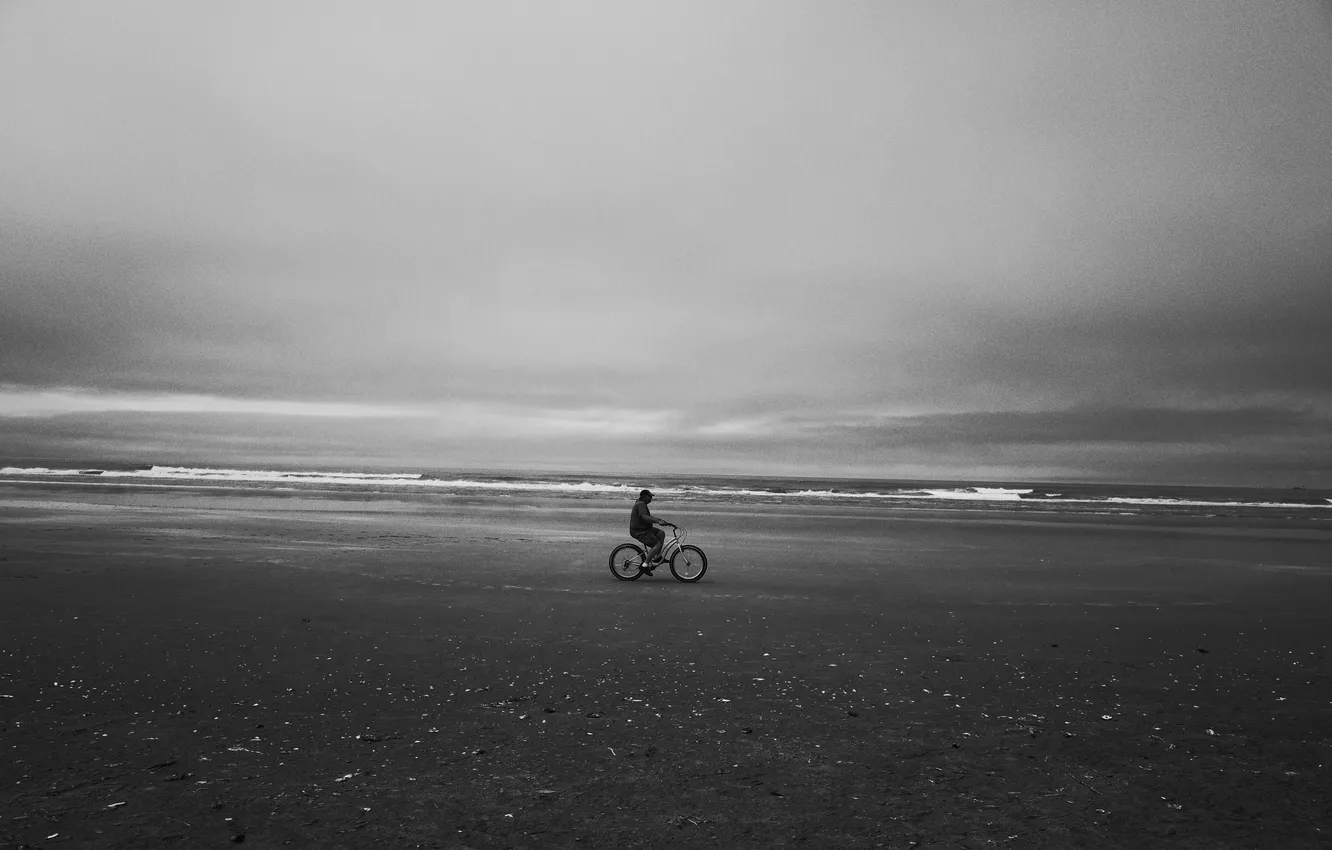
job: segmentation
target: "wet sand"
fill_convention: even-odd
[[[868,847],[1332,847],[1332,671],[1328,663],[1332,523],[895,511],[653,505],[657,513],[686,525],[711,562],[698,585],[677,584],[668,574],[618,583],[605,566],[630,506],[596,501],[264,497],[204,489],[0,484],[0,847],[192,847],[230,843],[264,847],[807,846]]]

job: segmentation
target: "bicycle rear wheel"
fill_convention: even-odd
[[[642,574],[642,568],[646,559],[646,554],[641,548],[633,544],[622,544],[613,550],[609,559],[609,569],[617,579],[624,581],[634,581]]]
[[[707,557],[699,547],[692,545],[683,545],[672,557],[670,561],[670,569],[675,578],[679,581],[689,583],[695,582],[702,578],[707,568]]]

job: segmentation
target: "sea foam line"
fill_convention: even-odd
[[[637,493],[639,486],[617,483],[501,480],[489,481],[469,478],[437,479],[416,473],[256,470],[162,466],[133,470],[77,470],[11,466],[0,468],[0,474],[22,477],[18,480],[48,477],[59,477],[89,483],[109,479],[137,479],[141,481],[268,483],[393,486],[446,491],[464,491],[631,495]],[[1324,499],[1325,504],[1309,503],[1217,501],[1147,497],[1056,498],[1032,495],[1034,489],[979,486],[952,488],[906,488],[891,492],[818,490],[785,491],[747,488],[667,487],[653,487],[656,494],[680,498],[709,497],[836,501],[857,500],[967,502],[1017,502],[1053,505],[1129,505],[1149,507],[1170,507],[1300,509],[1332,508],[1332,499]]]

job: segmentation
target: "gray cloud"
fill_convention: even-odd
[[[1099,443],[1121,443],[1135,445],[1146,443],[1211,443],[1257,437],[1280,438],[1320,438],[1332,430],[1332,416],[1274,408],[1227,410],[1130,409],[1114,408],[1031,413],[977,413],[918,417],[842,427],[860,434],[858,442],[881,447],[902,446],[950,448],[959,446],[1048,445]]]
[[[440,6],[432,3],[294,5],[149,3],[0,6],[0,106],[12,119],[0,147],[0,385],[425,406],[468,403],[530,419],[603,408],[675,422],[650,449],[677,466],[728,464],[727,451],[760,468],[854,468],[864,447],[849,431],[783,444],[772,422],[958,415],[977,428],[928,422],[978,447],[1024,444],[1023,427],[1053,445],[1094,439],[1162,445],[1173,421],[1209,437],[1222,463],[1241,410],[1281,463],[1289,429],[1332,404],[1325,350],[1332,304],[1332,51],[1319,4],[731,3]],[[532,457],[598,458],[597,449],[528,436]],[[914,440],[911,470],[954,463]],[[416,422],[401,442],[427,451],[441,436]],[[104,420],[145,445],[150,423]],[[606,442],[604,457],[653,466]],[[1088,427],[1084,409],[1120,437]],[[896,462],[876,453],[866,474]],[[1041,463],[1025,454],[1003,468]]]

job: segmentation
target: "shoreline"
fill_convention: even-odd
[[[1332,519],[1332,490],[1294,488],[1212,487],[1123,484],[1082,484],[1015,482],[913,481],[859,479],[699,476],[644,479],[663,497],[679,502],[814,505],[843,504],[889,508],[964,509],[1085,513],[1153,513],[1196,516],[1298,514],[1310,519]],[[571,499],[620,499],[632,497],[640,487],[618,475],[477,473],[462,477],[419,472],[402,473],[160,467],[130,471],[22,469],[7,467],[0,474],[0,485],[65,484],[81,487],[220,488],[237,493],[252,490],[314,494],[411,498],[439,496],[498,497],[559,497]]]

